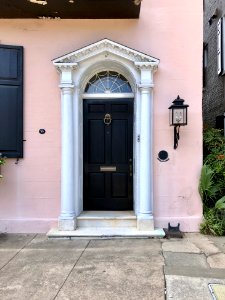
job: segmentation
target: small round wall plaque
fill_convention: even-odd
[[[158,154],[158,160],[162,162],[165,162],[169,160],[168,153],[167,151],[163,150],[161,150]]]
[[[45,134],[46,130],[45,132],[45,129],[39,129],[39,133],[41,134]]]

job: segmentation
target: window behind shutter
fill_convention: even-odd
[[[219,19],[218,23],[217,24],[217,71],[218,75],[220,75],[222,71],[222,19]]]
[[[0,45],[0,152],[4,156],[9,157],[13,157],[18,158],[23,157],[23,47],[15,46]]]
[[[222,75],[224,75],[225,73],[225,17],[223,17],[222,19],[221,17],[222,27],[221,43],[222,52],[221,57],[222,71]]]

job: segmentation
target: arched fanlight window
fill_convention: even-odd
[[[85,93],[103,93],[107,94],[114,93],[132,93],[132,90],[130,85],[126,78],[122,75],[116,72],[112,71],[102,71],[102,72],[95,74],[89,81],[85,89]]]

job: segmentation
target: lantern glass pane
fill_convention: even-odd
[[[187,110],[185,107],[183,114],[184,118],[183,123],[185,126],[187,123]]]
[[[184,111],[181,107],[181,109],[175,108],[173,111],[173,121],[175,125],[183,124],[184,122]]]
[[[173,114],[173,110],[171,109],[169,109],[169,120],[170,126],[173,125],[173,119],[172,118]]]

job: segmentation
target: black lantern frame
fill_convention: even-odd
[[[174,126],[174,148],[175,150],[178,146],[178,142],[180,137],[179,129],[180,131],[180,126],[184,126],[187,125],[188,109],[189,105],[185,104],[184,103],[184,99],[181,99],[179,95],[178,95],[176,99],[172,102],[173,104],[168,108],[169,110],[169,114],[170,126]]]

